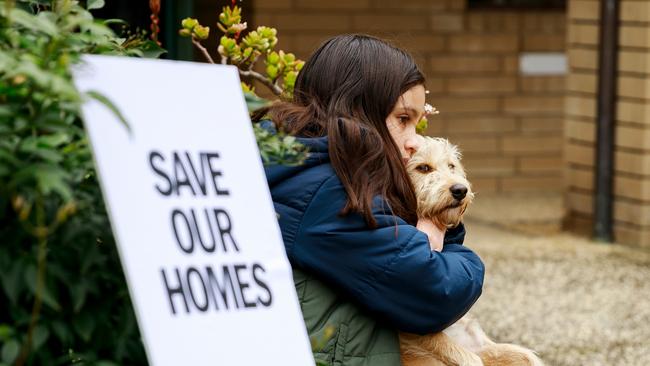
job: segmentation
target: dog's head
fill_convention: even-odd
[[[456,227],[460,222],[464,213],[474,197],[471,187],[460,161],[461,155],[457,147],[444,138],[438,138],[424,137],[424,141],[407,164],[407,170],[414,187],[418,203],[417,207],[418,217],[432,219],[435,224],[442,228]]]

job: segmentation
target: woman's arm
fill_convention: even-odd
[[[334,179],[324,183],[314,196],[302,219],[293,248],[289,254],[293,263],[316,275],[367,309],[399,330],[422,334],[440,331],[464,315],[480,295],[483,282],[484,268],[480,259],[469,248],[446,241],[441,252],[431,251],[427,235],[400,219],[391,215],[379,200],[375,215],[379,228],[369,229],[360,215],[351,214],[341,218],[338,214],[345,203],[345,194],[338,180]],[[462,243],[462,233],[457,233]]]

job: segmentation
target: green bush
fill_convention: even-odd
[[[71,81],[69,66],[77,62],[82,53],[109,54],[129,56],[160,55],[160,50],[153,42],[137,38],[119,39],[104,22],[96,21],[90,13],[75,1],[0,1],[0,223],[0,363],[21,365],[100,364],[146,364],[145,356],[106,213],[98,186],[87,140],[79,115],[79,108],[84,96],[78,93]],[[88,9],[100,7],[104,2],[88,0]]]
[[[87,138],[80,117],[80,106],[85,98],[93,97],[113,108],[106,99],[97,94],[80,95],[71,81],[70,67],[85,53],[145,57],[158,57],[164,50],[142,36],[119,37],[109,28],[108,23],[124,23],[118,20],[96,21],[88,10],[103,7],[104,0],[87,0],[84,7],[74,0],[36,0],[10,1],[0,0],[0,365],[143,365],[147,362],[98,183]],[[264,161],[299,162],[306,155],[291,137],[272,135],[258,128],[256,133]],[[246,95],[250,106],[265,103],[253,95]]]

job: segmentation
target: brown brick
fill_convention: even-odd
[[[248,23],[249,28],[253,29],[259,26],[271,26],[275,27],[276,25],[273,20],[271,12],[266,12],[264,13],[254,13],[251,18],[250,23]],[[284,37],[278,38],[278,43],[282,42]]]
[[[449,114],[474,113],[483,113],[498,112],[498,98],[471,98],[467,97],[463,98],[453,97],[455,98],[442,98],[432,99],[430,103],[435,106],[440,111],[440,115],[443,117]]]
[[[650,75],[646,78],[635,77],[625,76],[619,76],[618,81],[618,95],[622,96],[635,98],[650,99]]]
[[[589,20],[598,20],[600,17],[600,2],[591,0],[569,0],[568,14],[570,19]]]
[[[580,145],[572,143],[566,143],[565,146],[564,156],[567,163],[581,165],[587,167],[593,167],[595,162],[595,148],[592,146]]]
[[[642,179],[623,176],[617,176],[614,180],[614,194],[618,196],[639,200],[650,201],[650,179]]]
[[[541,190],[546,191],[560,191],[563,187],[562,176],[537,176],[535,177],[505,177],[501,179],[501,188],[503,192],[516,192],[537,191]]]
[[[498,179],[493,177],[477,177],[475,178],[471,176],[471,171],[468,176],[472,185],[472,189],[476,194],[493,193],[498,191],[499,184],[498,183]]]
[[[616,142],[616,146],[638,149],[650,150],[650,129],[646,128],[641,128],[629,126],[622,126],[618,125],[620,126],[616,126],[616,131],[615,136]],[[646,173],[650,174],[650,171]]]
[[[433,73],[451,74],[449,73],[461,73],[465,74],[472,73],[480,73],[497,72],[500,68],[500,61],[498,57],[492,56],[456,56],[436,55],[431,58],[430,65]]]
[[[508,113],[527,114],[558,114],[563,112],[564,108],[564,97],[548,96],[514,96],[512,97],[506,97],[504,101],[504,111]]]
[[[462,31],[464,27],[464,17],[460,14],[447,13],[445,14],[440,14],[432,15],[430,19],[430,23],[432,31],[445,32],[455,32]]]
[[[445,45],[445,41],[443,36],[428,34],[426,35],[405,35],[399,38],[393,43],[400,47],[405,49],[411,52],[429,52],[440,51],[444,50]]]
[[[599,35],[599,28],[597,25],[579,24],[572,24],[569,28],[568,40],[570,44],[598,45]]]
[[[593,222],[592,218],[584,214],[572,212],[571,210],[567,210],[567,214],[563,223],[563,228],[566,230],[576,234],[588,237],[591,237],[593,230]]]
[[[559,117],[541,117],[536,116],[532,117],[522,117],[520,123],[522,132],[525,133],[554,132],[562,131],[564,124],[563,118]]]
[[[467,6],[467,2],[465,1],[451,0],[447,0],[447,7],[449,10],[458,11],[462,11],[466,10]]]
[[[516,121],[514,118],[504,117],[494,117],[478,116],[471,118],[446,118],[445,121],[447,128],[447,132],[451,134],[477,134],[494,133],[501,134],[515,131],[516,127]]]
[[[473,158],[467,158],[463,160],[463,163],[466,171],[471,178],[478,177],[490,177],[508,175],[512,175],[515,171],[515,158],[509,158],[500,157],[496,158],[482,158],[477,157]]]
[[[650,226],[650,203],[633,202],[620,200],[614,200],[614,220],[634,224],[640,226]]]
[[[523,50],[526,51],[540,52],[559,51],[564,51],[566,48],[566,38],[564,34],[525,34],[523,40]]]
[[[427,78],[426,83],[426,89],[430,94],[429,98],[431,98],[436,95],[438,95],[444,92],[445,88],[445,80],[442,78]],[[434,117],[433,119],[429,118],[432,120],[436,118]]]
[[[580,188],[580,189],[593,191],[594,181],[594,174],[592,170],[586,170],[571,168],[566,171],[567,175],[567,182],[570,187]]]
[[[543,136],[528,136],[524,137],[518,136],[513,137],[505,136],[502,141],[502,148],[505,154],[515,154],[519,155],[526,154],[557,153],[562,151],[563,141],[562,137],[558,136],[545,137]]]
[[[396,14],[392,15],[378,14],[361,14],[353,16],[353,28],[357,31],[372,31],[376,30],[381,31],[414,31],[418,30],[422,31],[427,29],[427,20],[425,16],[411,15],[402,15]]]
[[[523,26],[524,31],[529,32],[551,34],[555,34],[564,33],[566,26],[566,17],[564,12],[546,12],[533,11],[521,13]]]
[[[629,21],[634,22],[650,22],[650,2],[646,1],[622,1],[620,9],[620,17],[621,21],[625,22]]]
[[[573,48],[568,50],[568,63],[571,68],[576,68],[596,70],[598,67],[598,52],[595,50],[581,49],[577,49]]]
[[[574,72],[569,74],[567,85],[567,90],[572,91],[586,93],[597,94],[597,79],[596,74],[590,73],[578,73]]]
[[[427,128],[424,134],[427,136],[440,136],[443,134],[445,125],[444,126],[444,122],[438,119],[433,119],[429,118],[429,122],[427,126]]]
[[[494,154],[498,151],[498,141],[496,137],[461,137],[449,139],[455,144],[458,145],[463,154],[468,157],[476,155],[483,156],[487,155]]]
[[[390,0],[372,0],[373,7],[380,10],[396,10],[400,11],[409,10],[429,10],[438,11],[447,9],[448,5],[446,0],[402,0],[398,1]]]
[[[595,96],[594,98],[575,96],[566,96],[566,111],[567,115],[579,116],[590,117],[594,118],[596,115],[596,105]]]
[[[646,48],[650,48],[650,27],[646,27],[627,25],[623,25],[620,29],[619,38],[619,42],[620,46],[637,47]]]
[[[623,151],[615,151],[615,167],[616,171],[626,172],[628,173],[637,174],[642,173],[648,175],[650,172],[650,154],[646,153],[635,153]]]
[[[517,80],[513,77],[477,77],[454,77],[448,79],[447,86],[449,93],[454,94],[480,94],[484,95],[489,94],[501,94],[516,91],[517,85]]]
[[[639,123],[648,125],[650,122],[650,104],[633,101],[619,101],[617,104],[617,119],[621,121]]]
[[[577,192],[568,192],[566,196],[566,206],[572,211],[578,212],[589,215],[593,215],[593,195],[581,192]]]
[[[291,48],[286,47],[288,46],[283,46],[285,50],[290,50],[297,54],[304,54],[308,55],[312,52],[324,41],[329,38],[329,35],[319,34],[314,35],[310,34],[297,34],[291,38]],[[282,36],[282,34],[279,38],[281,43],[288,36]]]
[[[616,242],[629,246],[634,247],[647,249],[650,248],[650,229],[626,226],[623,224],[614,224],[614,235]]]
[[[551,92],[562,93],[566,90],[565,82],[565,78],[562,76],[522,76],[519,81],[519,86],[521,91],[528,92]]]
[[[630,51],[626,51],[624,50],[619,52],[619,70],[622,71],[650,74],[650,52]]]
[[[504,56],[502,62],[503,72],[508,75],[513,74],[518,74],[519,72],[519,57],[517,56]]]
[[[539,173],[557,175],[561,173],[563,168],[562,163],[562,158],[559,156],[555,156],[551,157],[518,157],[518,171],[525,173]]]
[[[482,12],[479,11],[475,12],[468,12],[466,18],[467,30],[474,32],[498,32],[511,33],[518,32],[520,27],[520,21],[521,17],[518,13],[512,12]]]
[[[264,1],[255,2],[254,6],[255,10],[265,10],[286,9],[291,9],[292,5],[292,0],[266,0]],[[253,13],[256,14],[260,12],[258,11]],[[263,24],[265,23],[260,23]]]
[[[269,24],[269,26],[274,26],[278,28],[280,35],[285,31],[322,30],[339,32],[350,29],[351,23],[351,17],[344,15],[307,14],[302,13],[300,14],[292,13],[294,14],[278,14],[273,17],[275,24]]]
[[[449,47],[451,51],[460,52],[476,52],[499,53],[516,52],[518,45],[517,35],[489,35],[467,34],[462,35],[452,35],[449,39]]]
[[[328,10],[343,9],[347,10],[352,9],[366,9],[370,7],[370,0],[357,0],[335,1],[311,0],[296,0],[296,7],[300,9],[300,8],[309,9],[319,9]],[[258,2],[262,4],[266,2],[266,0]]]
[[[566,123],[565,132],[565,136],[569,139],[587,142],[595,142],[596,126],[594,122],[588,122],[571,119],[567,119]]]

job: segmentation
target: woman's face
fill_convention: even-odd
[[[416,85],[408,90],[400,96],[396,104],[386,120],[386,124],[391,136],[400,150],[404,162],[406,163],[417,150],[421,143],[422,137],[416,133],[416,125],[424,116],[425,112],[424,108],[425,104],[425,89],[423,85]]]

